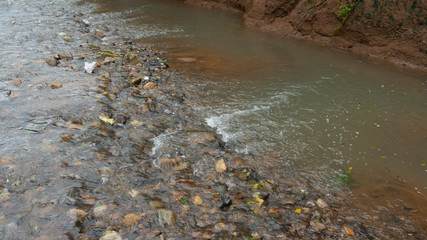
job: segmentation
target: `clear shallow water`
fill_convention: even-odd
[[[407,205],[423,208],[427,191],[427,82],[425,74],[414,73],[386,64],[307,42],[290,40],[268,34],[254,32],[243,28],[240,16],[185,6],[169,1],[103,1],[99,8],[107,19],[113,15],[117,25],[126,29],[131,37],[145,43],[150,43],[167,50],[171,66],[187,72],[188,80],[196,85],[192,90],[191,101],[204,117],[209,125],[216,128],[230,148],[255,155],[261,168],[276,178],[292,175],[310,178],[320,187],[337,185],[337,173],[352,168],[353,173],[350,187],[356,199],[369,209],[381,205],[398,212]]]

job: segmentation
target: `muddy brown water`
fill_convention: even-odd
[[[255,155],[260,160],[259,167],[279,180],[285,174],[309,179],[320,189],[340,189],[344,181],[355,204],[373,215],[388,219],[393,215],[411,218],[421,226],[426,226],[427,162],[427,79],[425,73],[414,73],[377,61],[320,46],[312,43],[287,39],[246,29],[242,25],[241,16],[186,6],[170,1],[98,1],[100,11],[106,16],[114,13],[129,29],[129,35],[143,43],[148,43],[165,50],[172,67],[186,72],[189,81],[196,84],[191,97],[193,104],[205,118],[206,122],[221,134],[228,147],[237,151]],[[343,174],[351,173],[351,180]]]
[[[70,225],[66,212],[73,206],[84,208],[96,202],[107,205],[106,194],[117,203],[128,201],[123,189],[151,183],[144,178],[146,169],[134,162],[130,148],[117,152],[123,146],[134,146],[140,134],[154,137],[147,132],[117,131],[105,130],[99,134],[86,126],[95,121],[100,113],[105,111],[106,105],[98,89],[92,88],[100,81],[83,72],[84,60],[79,60],[76,52],[86,41],[79,25],[70,20],[70,7],[89,16],[87,20],[94,24],[106,25],[110,29],[118,28],[129,37],[162,49],[171,66],[183,72],[191,104],[222,137],[228,149],[249,154],[260,161],[256,164],[262,173],[278,181],[294,179],[324,192],[340,192],[368,214],[364,219],[368,222],[382,221],[407,229],[407,219],[419,230],[426,227],[427,139],[427,91],[425,75],[404,71],[385,64],[304,42],[285,39],[271,35],[250,31],[242,27],[240,16],[184,6],[171,1],[79,1],[77,6],[73,1],[43,1],[9,0],[0,2],[1,22],[0,98],[1,110],[0,143],[1,197],[0,232],[5,239],[22,239],[65,231],[57,227]],[[154,157],[172,151],[164,139],[175,132],[166,132],[152,140],[153,149],[150,153]],[[76,54],[74,59],[54,68],[45,65],[45,59],[67,50]],[[89,236],[101,236],[106,227],[86,228]],[[60,135],[75,132],[73,146],[60,140]],[[126,136],[126,141],[104,139],[111,133]],[[53,91],[48,85],[54,80],[61,82],[63,87]],[[340,173],[352,167],[351,179]],[[20,78],[23,85],[15,86],[9,81]],[[118,210],[129,211],[130,206],[122,206]],[[92,191],[97,194],[85,197],[86,191]],[[121,104],[132,111],[130,102]],[[110,39],[119,38],[112,33]],[[7,201],[8,197],[19,200]],[[413,229],[405,230],[411,235]],[[69,34],[72,40],[65,40]],[[113,160],[118,155],[119,161]],[[205,167],[201,162],[199,168]]]

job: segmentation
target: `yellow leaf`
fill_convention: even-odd
[[[256,189],[258,188],[258,184],[256,184],[252,187]]]
[[[131,125],[136,125],[140,123],[139,121],[135,120],[131,122]]]
[[[102,51],[98,53],[101,53],[99,54],[110,56],[116,57],[120,55],[107,51]]]
[[[302,210],[301,212],[301,209],[296,209],[294,212],[298,214],[301,214]]]
[[[114,119],[108,118],[104,116],[100,115],[102,116],[99,116],[99,119],[106,123],[108,123],[112,125],[115,123]]]

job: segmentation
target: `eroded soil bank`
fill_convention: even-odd
[[[187,3],[212,8],[217,8],[242,13],[245,25],[265,31],[277,33],[284,36],[315,41],[325,45],[351,51],[355,53],[382,59],[388,62],[423,71],[427,71],[427,1],[410,1],[360,0],[343,1],[333,0],[294,0],[290,1],[272,0],[221,0],[217,1],[207,0],[178,0]]]
[[[87,5],[75,6],[72,1],[57,1],[53,4],[42,0],[1,2],[1,20],[7,33],[2,40],[6,47],[2,48],[0,90],[1,118],[0,139],[0,239],[259,239],[329,239],[422,238],[424,231],[409,221],[398,219],[394,222],[385,222],[360,210],[351,208],[343,193],[338,192],[326,194],[315,189],[307,179],[272,179],[258,172],[256,166],[262,160],[227,150],[217,135],[198,117],[187,103],[186,84],[177,72],[169,70],[167,60],[162,59],[159,52],[134,44],[108,23],[92,23]]]

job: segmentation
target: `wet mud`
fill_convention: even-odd
[[[179,72],[170,69],[168,61],[156,51],[123,38],[118,30],[105,25],[91,24],[89,14],[71,2],[60,2],[55,7],[43,1],[22,1],[1,2],[2,12],[9,11],[10,15],[4,14],[0,21],[8,24],[10,33],[3,40],[2,56],[1,69],[7,69],[0,77],[1,106],[0,151],[0,238],[5,239],[279,239],[402,239],[406,238],[421,239],[424,232],[407,222],[373,221],[366,225],[364,219],[375,219],[361,210],[350,208],[343,192],[320,193],[307,179],[286,178],[273,179],[265,173],[259,173],[256,166],[261,160],[249,155],[235,153],[226,148],[220,137],[196,113],[188,103],[188,87]],[[366,214],[362,219],[357,213]]]

